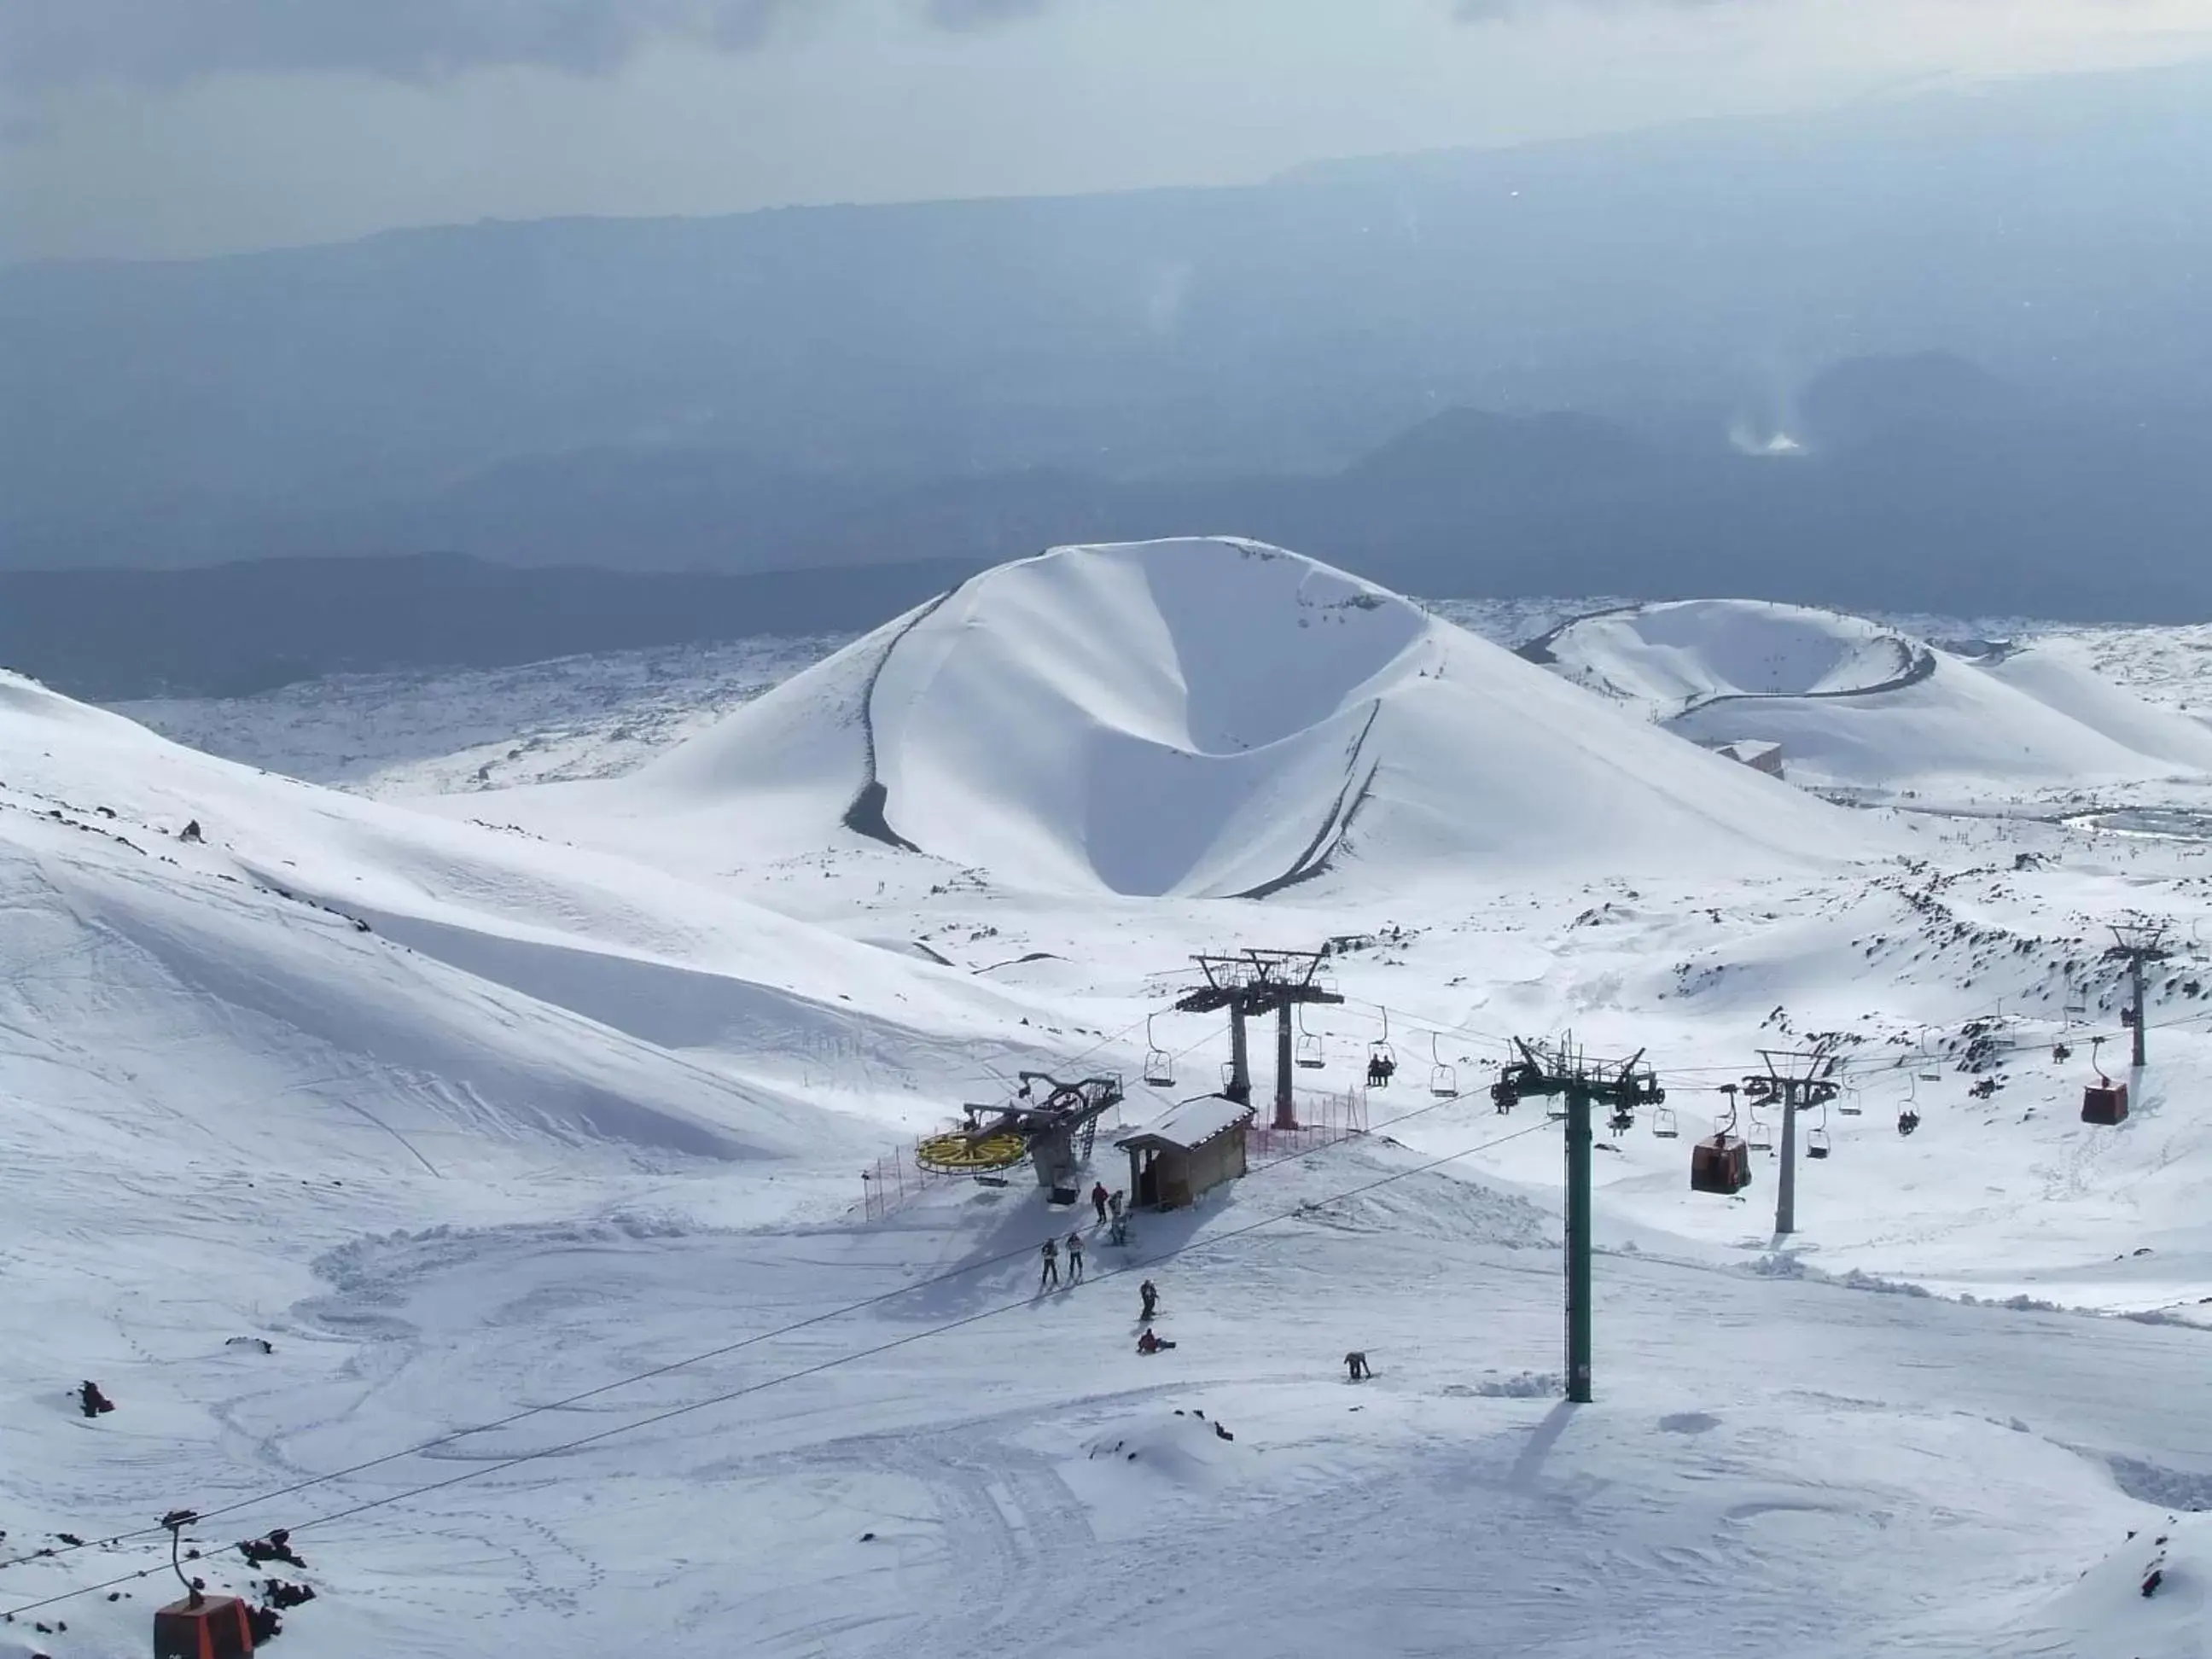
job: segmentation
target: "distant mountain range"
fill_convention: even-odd
[[[0,571],[76,573],[0,583],[0,646],[81,688],[157,673],[251,681],[284,665],[687,638],[784,611],[862,627],[908,601],[920,571],[965,571],[1057,544],[1224,532],[1255,535],[1419,594],[1742,595],[1866,608],[2173,620],[2211,611],[2212,319],[2200,280],[2211,258],[2212,73],[2200,65],[2008,82],[1794,118],[1720,122],[1566,143],[1328,163],[1250,188],[771,212],[697,221],[566,221],[396,232],[345,245],[177,264],[45,264],[0,269]],[[102,584],[86,572],[331,559],[369,564]],[[323,619],[245,640],[256,590]],[[639,582],[509,579],[495,566],[633,572]],[[730,586],[741,576],[866,568],[820,585]],[[149,607],[210,643],[191,648],[140,625]]]
[[[172,571],[0,572],[0,663],[74,695],[112,701],[156,695],[244,695],[332,672],[428,665],[499,666],[571,654],[753,635],[858,631],[940,592],[969,574],[968,565],[914,564],[874,568],[861,586],[838,571],[749,575],[629,573],[572,568],[525,571],[450,555],[392,558],[257,561]]]
[[[1646,598],[1743,596],[1856,609],[2149,621],[2212,613],[2212,563],[2200,556],[2212,515],[2212,420],[2107,424],[2057,413],[1958,360],[1923,356],[1848,362],[1808,388],[1802,424],[1784,445],[1686,449],[1588,415],[1513,417],[1465,409],[1443,412],[1330,475],[1121,481],[1046,470],[859,489],[760,471],[704,451],[602,452],[570,467],[516,465],[508,520],[544,526],[540,538],[422,537],[564,562],[529,566],[455,554],[255,560],[167,570],[0,571],[0,659],[87,696],[242,690],[341,668],[501,665],[559,654],[772,633],[861,630],[988,566],[1061,544],[1237,532],[1304,550],[1400,590],[1441,597],[1611,592]],[[586,563],[595,538],[626,519],[708,538],[772,520],[791,571],[608,569]]]

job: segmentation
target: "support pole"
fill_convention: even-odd
[[[1796,1170],[1796,1121],[1801,1085],[1796,1078],[1782,1079],[1783,1115],[1775,1233],[1778,1237],[1795,1233],[1795,1188]]]
[[[1579,1079],[1566,1089],[1566,1231],[1567,1397],[1572,1402],[1589,1403],[1592,1399],[1592,1149],[1591,1095]]]
[[[2144,973],[2145,952],[2139,950],[2130,952],[2130,992],[2133,1015],[2132,1036],[2132,1067],[2139,1071],[2146,1066],[2145,1000]]]
[[[1229,1098],[1241,1104],[1249,1103],[1251,1097],[1245,1010],[1241,1000],[1231,1004],[1231,1073],[1230,1081],[1224,1092]]]
[[[1276,1084],[1273,1127],[1288,1131],[1298,1127],[1293,1095],[1293,1005],[1286,1001],[1279,1007],[1275,1066]]]

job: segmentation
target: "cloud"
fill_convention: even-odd
[[[653,40],[673,40],[725,52],[753,51],[820,13],[832,0],[0,0],[0,85],[28,90],[104,79],[147,85],[175,84],[222,72],[351,72],[420,82],[478,69],[528,65],[584,75],[611,72]],[[1049,0],[902,0],[909,11],[936,27],[963,33],[1018,21],[1042,12]]]
[[[969,32],[1036,17],[1044,11],[1051,0],[926,0],[924,14],[939,27],[957,32]]]
[[[1450,0],[1454,20],[1465,23],[1497,22],[1569,4],[1587,10],[1616,10],[1664,9],[1680,9],[1711,8],[1733,3],[1735,0]]]

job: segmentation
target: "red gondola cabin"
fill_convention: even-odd
[[[2129,1115],[2129,1095],[2127,1084],[2108,1081],[2085,1087],[2081,1117],[2085,1123],[2108,1127],[2117,1125]]]
[[[236,1597],[207,1595],[200,1598],[197,1607],[190,1597],[161,1607],[155,1615],[154,1659],[246,1659],[255,1650],[246,1603]]]
[[[1731,1196],[1751,1185],[1752,1175],[1748,1147],[1743,1139],[1723,1133],[1694,1143],[1690,1182],[1692,1191]]]

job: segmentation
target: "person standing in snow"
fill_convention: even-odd
[[[1094,1184],[1091,1196],[1096,1211],[1098,1224],[1103,1225],[1107,1222],[1109,1196],[1102,1182]]]
[[[1082,1281],[1084,1272],[1084,1245],[1079,1231],[1072,1230],[1066,1239],[1066,1250],[1069,1265],[1068,1285],[1072,1287]]]
[[[1141,1283],[1139,1291],[1142,1304],[1139,1322],[1148,1324],[1155,1316],[1158,1292],[1154,1283],[1148,1279]]]
[[[1040,1295],[1048,1286],[1057,1288],[1060,1283],[1057,1246],[1054,1240],[1048,1237],[1042,1248],[1042,1266],[1038,1291]]]
[[[1366,1379],[1372,1376],[1364,1351],[1351,1351],[1345,1357],[1351,1382],[1355,1382]]]

